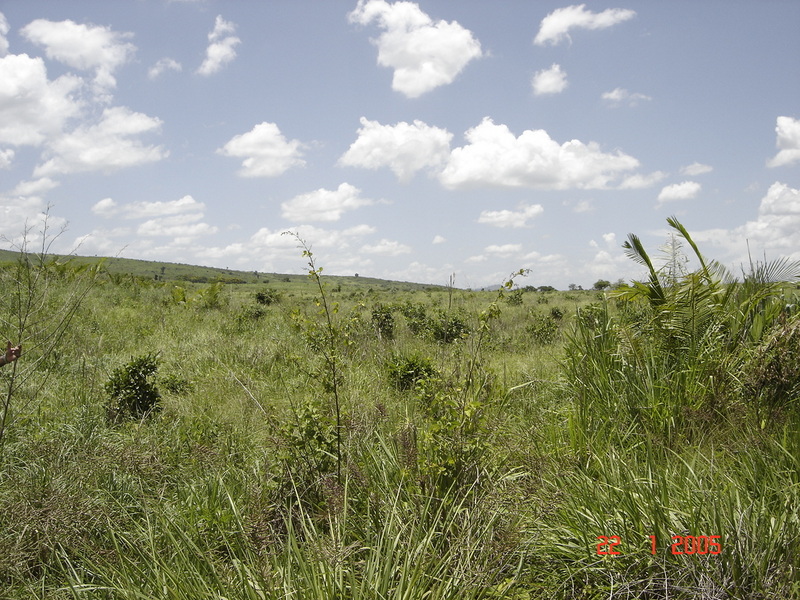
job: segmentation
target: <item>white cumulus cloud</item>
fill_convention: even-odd
[[[786,166],[796,162],[800,162],[800,120],[785,116],[778,116],[775,130],[777,134],[776,145],[780,151],[774,157],[767,162],[767,166],[772,167]]]
[[[693,181],[686,181],[679,183],[665,186],[658,195],[658,199],[659,203],[692,199],[696,197],[701,190],[701,184]]]
[[[12,55],[0,58],[0,143],[37,146],[42,144],[51,137],[60,133],[69,120],[79,115],[83,104],[76,96],[83,82],[75,75],[64,75],[53,81],[48,80],[44,62],[40,57],[32,58],[24,54]]]
[[[744,265],[749,264],[751,250],[757,255],[769,253],[792,260],[800,260],[800,190],[792,188],[784,183],[776,182],[771,185],[766,194],[761,200],[756,218],[738,227],[731,229],[716,229],[697,232],[693,236],[696,241],[709,243],[726,249],[732,258]]]
[[[447,160],[450,153],[450,142],[453,136],[447,130],[427,125],[423,121],[416,120],[411,124],[402,121],[394,125],[382,125],[376,121],[371,121],[362,117],[357,139],[339,160],[339,164],[346,166],[355,166],[373,169],[389,167],[401,181],[408,181],[418,170],[441,167]]]
[[[216,152],[222,155],[232,157],[244,158],[239,175],[245,177],[274,177],[282,174],[290,168],[296,166],[302,166],[306,164],[302,157],[302,143],[297,140],[288,141],[281,133],[277,125],[269,122],[262,122],[247,133],[235,136]]]
[[[46,56],[76,69],[95,72],[95,91],[103,95],[116,86],[115,70],[130,60],[137,48],[127,41],[133,34],[116,32],[107,27],[81,24],[68,20],[55,22],[44,19],[36,19],[21,29],[22,35],[31,42],[44,47]]]
[[[636,12],[632,10],[616,8],[608,9],[598,13],[594,13],[586,9],[585,3],[556,9],[541,21],[539,32],[533,42],[538,45],[545,45],[549,43],[555,45],[568,38],[570,29],[584,29],[595,30],[607,28],[635,17]]]
[[[235,47],[242,41],[234,35],[235,31],[235,24],[224,20],[219,14],[215,20],[215,25],[213,31],[208,35],[209,45],[206,50],[206,57],[201,66],[197,69],[197,73],[204,76],[209,76],[216,73],[237,56]]]
[[[359,0],[357,7],[349,15],[350,21],[366,26],[376,20],[384,31],[375,42],[378,48],[378,64],[394,69],[392,88],[414,99],[439,86],[451,83],[470,61],[483,55],[480,44],[471,32],[456,22],[434,21],[420,9],[418,4],[406,1],[391,3],[384,0]]]
[[[532,87],[535,95],[548,95],[561,93],[568,85],[566,77],[566,73],[562,71],[560,65],[554,63],[550,68],[536,72],[532,80]]]
[[[300,222],[321,221],[338,221],[344,212],[366,206],[374,204],[374,200],[360,197],[361,190],[347,183],[343,183],[335,190],[319,189],[309,193],[299,195],[282,204],[282,216],[287,219]]]
[[[508,210],[482,211],[477,222],[503,228],[520,228],[528,226],[528,221],[541,214],[544,210],[540,204],[521,206],[519,210],[515,211]]]
[[[160,119],[131,111],[125,107],[113,107],[105,109],[99,122],[93,125],[81,126],[49,143],[45,156],[50,158],[42,164],[37,166],[34,172],[34,176],[44,176],[91,171],[103,171],[107,172],[157,161],[169,155],[161,146],[145,146],[137,136],[159,131],[162,123]]]
[[[604,153],[595,142],[584,143],[576,139],[559,145],[543,130],[526,130],[518,138],[504,125],[496,125],[490,118],[485,118],[481,124],[467,131],[466,137],[468,144],[453,150],[447,165],[439,177],[444,186],[451,189],[480,185],[556,190],[573,189],[602,189],[610,187],[621,174],[639,167],[639,160],[620,152]]]

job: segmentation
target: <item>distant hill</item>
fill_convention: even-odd
[[[255,284],[298,283],[307,281],[308,277],[304,274],[283,274],[267,272],[245,271],[185,264],[114,257],[101,257],[69,256],[52,254],[47,257],[62,260],[70,260],[78,264],[94,264],[104,259],[104,267],[109,273],[120,274],[128,274],[139,277],[161,281],[207,283],[219,281],[231,284]],[[383,289],[392,289],[400,291],[415,291],[429,289],[445,289],[445,286],[396,281],[360,276],[332,276],[324,275],[324,279],[344,285],[346,284]],[[0,250],[0,264],[14,262],[19,255],[16,251]]]

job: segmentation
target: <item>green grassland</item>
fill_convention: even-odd
[[[758,266],[740,282],[724,278],[713,264],[672,279],[653,268],[651,280],[612,291],[535,292],[519,290],[527,281],[520,275],[499,291],[474,291],[321,275],[315,256],[297,257],[311,275],[253,274],[108,259],[104,264],[0,255],[0,335],[23,344],[23,357],[0,370],[0,597],[16,599],[391,599],[800,598],[800,325],[790,262]],[[643,263],[647,255],[632,235],[629,254]]]

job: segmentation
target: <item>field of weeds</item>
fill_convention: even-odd
[[[24,345],[21,359],[0,369],[0,597],[15,599],[391,599],[800,598],[800,319],[796,298],[797,264],[782,261],[755,265],[737,280],[701,255],[680,223],[670,222],[700,266],[690,273],[656,267],[634,235],[626,251],[649,272],[649,279],[611,291],[523,292],[526,281],[519,272],[497,293],[446,288],[411,291],[325,277],[306,247],[307,280],[282,289],[274,282],[240,284],[173,282],[108,274],[103,268],[28,253],[1,265],[0,335]]]

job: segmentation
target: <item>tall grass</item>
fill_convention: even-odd
[[[102,276],[77,309],[51,360],[37,363],[30,384],[42,385],[36,403],[17,404],[0,461],[0,598],[415,599],[800,598],[800,417],[797,410],[800,318],[788,308],[791,289],[772,280],[789,265],[760,268],[738,283],[704,259],[699,272],[668,276],[651,261],[655,278],[608,295],[591,292],[521,292],[508,301],[494,293],[323,288],[330,311],[320,315],[319,281],[309,281],[265,305],[257,300],[263,285],[220,287],[210,296],[207,285],[184,284],[182,296],[160,282]],[[116,369],[147,352],[159,353],[160,410],[138,419],[108,420],[106,384]],[[672,554],[673,538],[719,536],[719,554]],[[618,555],[598,554],[599,536],[619,536]],[[320,350],[319,342],[335,361],[339,406],[332,401],[331,364]],[[67,290],[53,286],[54,303]]]

